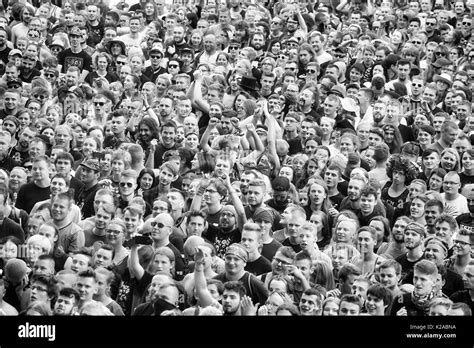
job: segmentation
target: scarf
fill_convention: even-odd
[[[431,291],[429,294],[424,296],[416,295],[415,292],[412,292],[411,297],[411,299],[413,303],[417,308],[421,310],[427,315],[429,311],[429,307],[431,299],[436,296],[435,295],[435,291]]]

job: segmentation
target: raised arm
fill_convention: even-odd
[[[204,273],[204,254],[202,250],[198,248],[196,248],[195,260],[194,275],[195,288],[196,292],[196,296],[199,302],[199,307],[206,307],[212,305],[214,302],[214,300],[208,289],[206,279]]]
[[[131,275],[138,280],[141,280],[145,272],[145,271],[139,262],[138,251],[139,245],[135,244],[131,246],[131,250],[128,261],[128,265]]]
[[[242,202],[238,196],[230,181],[230,176],[226,175],[225,183],[227,188],[233,205],[236,211],[237,215],[237,224],[240,230],[243,230],[243,227],[247,220],[245,212],[245,209]]]

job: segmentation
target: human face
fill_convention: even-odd
[[[455,233],[453,237],[453,246],[454,254],[457,256],[461,256],[468,255],[471,253],[471,249],[470,238],[468,235],[462,235],[458,233]]]
[[[45,161],[38,161],[34,163],[33,162],[32,171],[33,175],[33,179],[36,181],[43,181],[48,179],[49,177],[49,168]]]
[[[174,181],[176,180],[176,177],[166,168],[165,168],[160,172],[159,177],[159,183],[164,186],[168,186],[169,185]]]
[[[414,231],[410,229],[409,230],[405,230],[404,235],[404,239],[405,245],[408,250],[411,250],[416,248],[420,246],[422,242],[422,238],[421,235]]]
[[[280,252],[277,252],[274,257],[272,261],[272,273],[275,275],[282,274],[286,274],[286,266],[293,264],[293,259],[289,258],[285,256]]]
[[[410,213],[412,218],[416,220],[422,218],[425,213],[425,203],[420,199],[416,198],[412,200],[410,207]]]
[[[303,294],[301,298],[299,306],[301,315],[304,316],[311,316],[316,315],[319,310],[320,310],[319,306],[320,300],[319,300],[317,295],[309,295]]]
[[[423,190],[421,184],[416,183],[412,183],[409,187],[409,199],[413,200],[413,199],[421,194],[422,194]]]
[[[454,232],[449,225],[450,224],[446,221],[442,221],[444,222],[438,222],[435,226],[435,235],[449,244],[447,245],[451,245],[451,240]]]
[[[98,173],[95,171],[91,169],[86,167],[82,167],[81,176],[81,181],[86,185],[93,184],[98,178]]]
[[[41,282],[37,281],[35,281],[31,286],[30,302],[39,301],[49,303],[49,297],[48,292],[47,285]]]
[[[93,261],[95,267],[108,267],[112,265],[112,251],[104,249],[99,249],[94,256]]]
[[[204,231],[205,225],[205,220],[200,216],[192,216],[188,224],[186,229],[188,236],[196,235],[197,236],[201,236],[203,231]]]
[[[364,186],[364,182],[360,180],[355,180],[353,179],[349,181],[349,182],[347,194],[350,200],[353,201],[357,201],[360,197],[361,191]]]
[[[361,254],[369,253],[373,252],[376,241],[373,238],[370,232],[366,231],[363,231],[358,234],[358,244]]]
[[[160,272],[165,272],[169,273],[172,271],[173,265],[173,264],[167,256],[159,254],[158,254],[154,256],[153,263],[152,262],[151,266],[153,273]]]
[[[106,239],[109,245],[113,246],[121,244],[124,238],[124,232],[123,228],[119,225],[115,224],[109,224],[106,229]]]
[[[54,309],[54,314],[60,316],[67,316],[72,315],[76,308],[75,300],[74,296],[68,297],[63,295],[59,295],[57,301],[55,302]]]
[[[417,139],[421,145],[427,146],[431,144],[432,142],[432,136],[428,133],[420,129],[418,133],[418,135]]]
[[[136,232],[138,227],[139,221],[139,215],[133,215],[129,212],[131,211],[126,211],[124,215],[123,219],[125,223],[126,231],[128,234],[132,234]]]
[[[162,138],[163,145],[164,145],[167,147],[169,147],[173,145],[175,141],[176,133],[175,129],[171,127],[164,127],[161,134]]]
[[[247,196],[248,201],[249,205],[253,206],[254,207],[258,206],[262,204],[264,195],[264,191],[263,187],[259,186],[249,186]]]
[[[90,260],[86,255],[80,254],[75,254],[77,255],[73,255],[72,260],[71,267],[71,271],[77,274],[88,269]]]
[[[136,181],[134,178],[126,177],[122,177],[119,181],[119,191],[122,196],[128,196],[133,195],[134,192],[137,186]]]
[[[311,251],[313,247],[314,249],[315,237],[311,230],[304,229],[300,229],[299,236],[299,244],[302,250],[309,250]]]
[[[439,166],[440,160],[439,155],[436,153],[431,153],[431,154],[427,156],[423,159],[423,163],[426,169],[431,170]]]
[[[425,207],[425,219],[428,226],[434,226],[434,221],[435,221],[437,217],[441,215],[441,212],[437,206],[427,206],[429,207]]]
[[[78,277],[78,279],[76,283],[76,288],[79,293],[80,299],[82,302],[92,300],[94,294],[96,294],[98,289],[97,288],[97,284],[94,278],[86,277]]]
[[[85,157],[87,157],[91,156],[94,151],[97,151],[97,143],[94,139],[90,138],[86,138],[83,143],[82,151]]]
[[[353,221],[347,220],[343,220],[337,224],[336,231],[336,241],[339,242],[346,242],[350,243],[352,242],[352,238],[355,232],[355,225]]]
[[[459,175],[446,175],[443,179],[443,189],[446,194],[450,194],[453,195],[457,193],[458,193],[460,186],[460,180]]]
[[[240,308],[240,303],[241,299],[239,294],[236,292],[228,290],[224,290],[222,297],[222,302],[223,310],[225,314],[230,315],[235,314]]]
[[[346,137],[342,137],[340,140],[340,149],[341,153],[347,156],[348,153],[353,152],[354,152],[355,148],[355,146],[351,139],[351,138]]]
[[[440,164],[442,168],[446,169],[446,171],[453,171],[457,163],[456,157],[452,154],[448,152],[446,152],[442,155],[441,159],[441,163]]]
[[[339,316],[358,316],[360,313],[360,309],[359,305],[352,303],[348,303],[350,302],[343,301],[340,305],[339,312]]]
[[[379,275],[379,277],[381,285],[385,286],[389,289],[392,290],[396,288],[397,287],[400,276],[396,274],[395,268],[391,267],[386,267],[388,268],[380,268]]]
[[[384,303],[382,298],[378,298],[370,294],[369,294],[365,303],[365,306],[369,315],[376,316],[383,316],[386,307]]]
[[[243,271],[246,264],[243,260],[233,255],[226,255],[225,258],[225,271],[230,275],[238,275]]]
[[[414,272],[413,283],[415,287],[414,292],[416,294],[420,296],[425,296],[429,294],[433,289],[435,285],[436,281],[436,277],[432,275],[428,275],[421,272],[415,269]]]
[[[443,261],[446,256],[446,254],[442,248],[442,247],[437,244],[433,243],[429,243],[425,248],[424,253],[424,258],[427,260],[431,261],[437,265],[443,262]]]

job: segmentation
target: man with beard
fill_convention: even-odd
[[[324,74],[327,65],[332,61],[333,57],[324,49],[325,45],[325,39],[323,34],[316,31],[312,33],[308,39],[308,43],[312,46],[316,53],[316,59],[319,64],[320,68],[320,76]]]
[[[119,148],[121,144],[126,143],[130,143],[132,142],[126,135],[127,120],[126,111],[122,110],[117,110],[112,113],[111,118],[111,130],[113,134],[108,136],[104,140],[104,148],[111,148],[115,150]]]
[[[399,262],[402,267],[401,283],[406,283],[407,278],[412,271],[415,264],[422,259],[423,253],[423,241],[426,235],[424,227],[419,224],[415,222],[411,222],[405,227],[404,236],[404,241],[407,253],[400,256],[396,258],[396,261]]]
[[[410,93],[411,95],[411,85],[410,76],[409,78],[411,68],[411,64],[408,60],[404,59],[400,59],[397,63],[397,79],[392,80],[386,83],[385,88],[387,90],[393,90],[394,88],[394,82],[398,82],[406,86],[409,95]]]
[[[258,62],[259,62],[263,59],[265,51],[266,45],[266,39],[264,34],[262,33],[255,33],[251,39],[250,42],[250,47],[254,48],[256,53],[256,57],[254,60]]]
[[[427,232],[428,235],[433,235],[436,233],[435,226],[435,220],[442,214],[444,210],[444,206],[442,202],[436,199],[429,199],[425,204],[425,217]]]
[[[22,61],[20,69],[19,78],[25,83],[31,83],[34,77],[39,76],[41,76],[41,72],[37,69],[35,68],[37,60],[37,56],[33,53],[26,51],[22,57]]]
[[[366,183],[361,176],[355,176],[350,179],[347,190],[347,197],[343,199],[340,205],[340,211],[348,209],[355,211],[360,209],[360,202],[361,192],[366,185]]]
[[[60,103],[64,103],[67,95],[69,91],[71,88],[79,85],[80,72],[78,68],[75,66],[70,66],[66,72],[65,77],[65,84],[61,83],[58,88],[57,95],[58,93],[58,100]],[[72,112],[77,112],[76,110]]]
[[[430,300],[434,297],[438,295],[436,289],[439,274],[437,266],[433,262],[426,260],[421,260],[414,265],[414,276],[413,278],[414,288],[413,292],[399,295],[393,302],[390,315],[393,316],[426,316],[428,313]]]
[[[173,41],[168,44],[166,50],[166,58],[176,58],[181,56],[184,48],[190,48],[186,41],[186,27],[182,24],[179,23],[174,26],[173,31]]]
[[[380,284],[386,287],[391,293],[393,298],[401,294],[400,288],[398,286],[401,274],[401,268],[400,264],[396,261],[392,259],[384,260],[380,265],[378,272],[378,277]]]
[[[89,218],[95,214],[94,207],[94,200],[96,192],[99,190],[98,180],[99,176],[100,168],[98,161],[95,159],[87,159],[85,162],[81,163],[81,177],[80,179],[84,186],[79,194],[79,198],[76,204],[81,208],[83,219]]]
[[[217,44],[216,35],[209,33],[203,37],[204,51],[196,56],[196,61],[198,66],[202,64],[208,64],[211,68],[212,71],[215,68],[218,54],[219,52],[217,49]]]
[[[248,260],[248,252],[241,244],[232,244],[226,249],[225,260],[225,271],[213,278],[223,282],[224,284],[229,281],[240,281],[245,289],[245,293],[250,297],[251,301],[254,305],[258,303],[265,303],[268,296],[268,291],[260,280],[251,274],[245,271],[244,269]],[[226,311],[226,301],[223,300],[224,311]]]
[[[304,89],[299,95],[297,99],[297,111],[303,113],[305,117],[310,117],[315,121],[319,121],[319,116],[315,109],[315,105],[318,95],[316,89],[310,87]]]
[[[59,292],[58,297],[54,305],[53,314],[55,316],[72,316],[76,315],[76,312],[78,308],[78,304],[80,300],[79,294],[77,290],[73,288],[65,287],[67,288],[62,288]]]
[[[401,102],[403,110],[403,113],[407,119],[407,126],[413,125],[414,117],[418,112],[421,108],[422,96],[424,89],[424,83],[422,75],[417,75],[412,77],[411,86],[411,93],[401,98]]]
[[[30,142],[36,137],[37,129],[33,126],[27,126],[20,132],[18,141],[16,145],[12,148],[10,152],[10,156],[14,161],[22,163],[29,157],[28,151]]]
[[[7,131],[0,130],[0,168],[5,169],[9,172],[16,166],[20,165],[20,164],[12,159],[8,154],[9,146],[11,142],[12,138],[11,134]]]
[[[84,246],[85,240],[84,233],[82,229],[70,219],[69,215],[73,202],[72,197],[66,192],[60,192],[52,199],[51,212],[52,222],[59,232],[57,243],[58,249],[60,246],[66,254],[70,253],[74,253],[80,250]]]

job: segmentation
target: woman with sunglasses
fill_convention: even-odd
[[[299,46],[298,51],[298,77],[302,75],[306,75],[306,70],[310,62],[316,62],[317,60],[316,53],[312,46],[310,44],[304,43]]]

